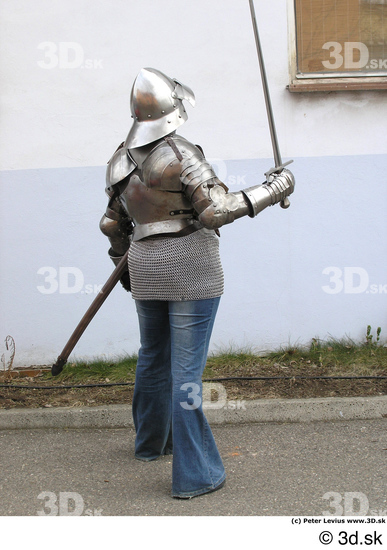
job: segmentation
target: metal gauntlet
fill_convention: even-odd
[[[129,292],[131,291],[131,287],[130,278],[128,267],[127,268],[123,273],[120,279],[120,281],[124,289]],[[123,256],[117,256],[113,249],[111,247],[108,252],[110,258],[113,262],[115,266],[118,266]]]
[[[294,191],[295,182],[293,174],[287,169],[283,169],[281,173],[273,176],[273,180],[269,183],[251,187],[242,191],[249,204],[250,209],[249,216],[254,217],[265,208],[283,201],[287,197]]]

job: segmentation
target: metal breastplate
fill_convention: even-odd
[[[133,233],[133,240],[137,241],[152,236],[180,236],[188,234],[202,227],[195,217],[191,202],[183,193],[183,186],[180,180],[181,164],[175,153],[167,143],[162,140],[150,153],[144,161],[141,168],[136,168],[130,175],[128,183],[120,195],[120,201],[135,225]],[[183,155],[196,147],[182,138],[176,136],[175,141]]]

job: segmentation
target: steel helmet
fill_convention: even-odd
[[[188,100],[193,107],[195,103],[195,96],[191,89],[175,79],[170,78],[160,71],[150,68],[143,68],[137,76],[134,82],[131,93],[131,111],[134,121],[126,140],[125,144],[128,149],[143,146],[171,133],[186,121],[188,117],[183,104],[183,100]]]

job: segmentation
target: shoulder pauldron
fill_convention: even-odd
[[[106,173],[106,190],[107,190],[127,177],[130,173],[134,171],[137,166],[135,162],[131,157],[128,150],[124,147],[124,143],[122,143],[115,152],[109,161]]]

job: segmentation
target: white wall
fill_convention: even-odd
[[[273,164],[248,3],[247,1],[215,0],[183,2],[177,0],[92,2],[88,1],[2,0],[0,77],[2,82],[0,143],[1,241],[0,348],[8,333],[16,339],[16,364],[47,363],[55,359],[95,295],[87,292],[104,283],[112,268],[106,254],[108,243],[97,227],[105,207],[104,180],[105,164],[130,127],[129,97],[132,81],[143,65],[157,68],[191,86],[198,100],[195,110],[188,106],[189,119],[180,132],[202,147],[232,191],[263,181],[263,173]],[[342,92],[326,94],[290,94],[285,88],[288,81],[287,0],[256,1],[256,9],[283,158],[293,158],[297,188],[287,212],[277,207],[264,211],[257,220],[244,219],[222,229],[221,248],[227,283],[213,337],[213,348],[248,345],[260,350],[326,336],[363,338],[367,323],[386,331],[386,185],[387,139],[385,129],[387,105],[385,92]],[[138,350],[138,336],[133,300],[117,286],[75,349],[75,356],[114,355]],[[76,274],[66,280],[66,267]]]

